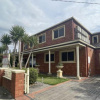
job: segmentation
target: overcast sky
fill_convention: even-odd
[[[27,33],[31,35],[43,30],[55,24],[60,22],[73,16],[74,17],[82,24],[91,32],[96,32],[100,31],[100,5],[94,5],[84,4],[70,3],[57,1],[47,0],[0,0],[0,38],[3,34],[7,33],[7,34],[9,33],[9,29],[14,25],[19,25],[24,27]],[[73,0],[75,1],[79,1],[96,2],[100,3],[100,1],[98,0]],[[10,47],[13,48],[13,46]]]

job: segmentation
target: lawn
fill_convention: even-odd
[[[39,74],[37,81],[42,82],[42,76],[43,78],[43,83],[51,85],[56,85],[56,84],[64,82],[69,80],[70,79],[58,78],[54,76],[51,76],[43,74]]]

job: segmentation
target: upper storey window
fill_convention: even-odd
[[[92,43],[95,43],[93,44],[98,43],[98,36],[96,35],[92,37]]]
[[[88,32],[87,32],[82,28],[79,26],[77,26],[76,29],[76,34],[74,34],[78,37],[77,38],[82,40],[88,43],[90,43]]]
[[[65,35],[65,30],[64,26],[60,26],[62,27],[59,27],[53,30],[53,39],[57,39],[58,38],[66,36]]]
[[[45,34],[43,34],[39,36],[39,43],[44,43],[46,41],[45,36]]]

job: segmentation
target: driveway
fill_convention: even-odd
[[[66,82],[65,83],[54,86],[47,86],[47,88],[43,89],[39,91],[40,90],[33,92],[32,92],[26,96],[28,97],[32,100],[32,99],[35,100],[100,100],[100,77],[91,77],[82,81],[74,81],[76,80],[72,81]]]

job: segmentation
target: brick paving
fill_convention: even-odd
[[[76,80],[63,83],[63,84],[56,85],[44,90],[39,92],[40,91],[36,92],[31,92],[28,96],[32,97],[31,98],[31,100],[33,99],[34,100],[100,100],[100,77],[91,77],[82,81],[76,81]]]
[[[53,86],[45,84],[39,83],[30,87],[30,93],[18,98],[15,99],[18,100],[100,100],[100,77],[92,77],[88,78],[85,78],[79,81],[77,80],[73,80],[62,83],[57,85],[53,85]],[[4,99],[11,100],[12,98],[9,93],[8,97],[6,94],[6,98],[4,97],[0,98],[0,100]],[[1,94],[5,92],[0,91],[0,95]],[[1,90],[2,90],[1,86],[0,89]]]

